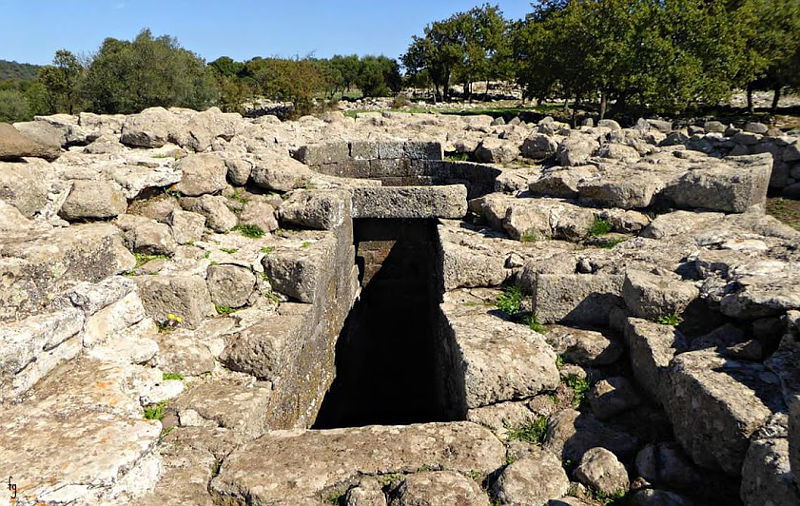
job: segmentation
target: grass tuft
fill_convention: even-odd
[[[609,221],[601,218],[595,218],[595,220],[591,227],[588,234],[595,237],[605,235],[611,232],[613,228]]]
[[[507,431],[507,438],[510,440],[517,440],[534,444],[541,445],[544,441],[547,430],[547,417],[541,416],[532,422],[514,427],[503,424]]]
[[[164,409],[166,405],[166,401],[163,401],[156,404],[151,405],[144,408],[144,418],[148,420],[156,420],[161,421],[164,416]]]
[[[262,238],[266,233],[263,229],[256,225],[238,225],[231,229],[238,232],[242,235],[246,237],[255,239]]]
[[[504,288],[503,293],[498,296],[496,303],[496,307],[510,316],[514,316],[520,312],[522,308],[522,301],[523,295],[521,287],[517,286],[513,286]]]
[[[273,247],[263,247],[259,250],[264,254],[269,254],[275,251],[275,248]]]
[[[216,305],[215,308],[216,312],[221,315],[229,315],[234,313],[238,310],[237,309],[222,305]]]
[[[674,314],[667,314],[659,316],[657,320],[657,323],[664,325],[677,326],[681,324],[683,320],[681,316]]]
[[[531,314],[527,319],[527,324],[530,329],[536,332],[541,333],[546,333],[548,329],[547,327],[539,322],[536,314]]]
[[[573,398],[572,403],[575,408],[579,407],[582,403],[590,387],[588,380],[584,378],[582,378],[575,374],[566,375],[565,383],[573,392]]]
[[[184,379],[183,375],[182,375],[178,373],[163,373],[162,377],[164,381],[165,380],[182,380]]]

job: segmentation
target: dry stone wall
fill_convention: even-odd
[[[602,495],[627,494],[633,504],[654,502],[757,505],[766,497],[777,504],[798,504],[798,337],[800,233],[763,214],[767,189],[779,163],[791,163],[792,138],[751,132],[784,149],[748,148],[748,153],[690,150],[667,123],[650,120],[624,130],[612,121],[574,129],[554,121],[497,123],[492,118],[376,113],[349,118],[334,114],[291,122],[206,111],[153,108],[132,116],[57,115],[18,125],[13,136],[0,136],[0,434],[0,469],[13,469],[19,504],[312,504],[412,504],[465,499],[469,504],[544,504],[550,501],[592,504]],[[337,381],[363,369],[368,396],[346,386],[337,393]],[[359,416],[325,418],[330,402]],[[442,153],[460,153],[481,163],[444,161]]]

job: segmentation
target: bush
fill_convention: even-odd
[[[28,120],[33,116],[30,113],[28,102],[24,94],[16,90],[10,89],[8,90],[0,90],[0,121],[5,122],[12,122]]]

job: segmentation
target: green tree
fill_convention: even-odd
[[[350,91],[355,84],[361,68],[361,63],[360,58],[356,55],[349,55],[345,56],[339,55],[334,55],[330,61],[331,65],[336,68],[339,73],[341,80],[341,84],[343,91]]]
[[[66,112],[73,115],[78,105],[80,97],[79,83],[83,69],[75,55],[69,51],[63,49],[56,51],[52,65],[43,67],[39,69],[38,79],[44,86],[47,91],[48,100],[50,112]]]
[[[384,56],[366,56],[361,59],[361,67],[357,77],[355,83],[365,96],[371,97],[382,96],[387,96],[400,90],[401,84],[401,77],[398,63],[394,60]]]
[[[197,55],[181,47],[175,39],[167,35],[156,37],[148,30],[144,30],[131,42],[109,38],[105,40],[87,70],[83,88],[84,95],[93,111],[103,113],[133,113],[152,106],[177,106],[202,109],[214,102],[218,93],[212,72]]]
[[[0,122],[12,122],[28,120],[32,118],[26,98],[24,94],[18,90],[14,89],[0,89]]]
[[[237,77],[243,71],[245,67],[244,63],[238,62],[227,56],[223,56],[213,61],[208,64],[212,69],[222,76],[231,77]]]

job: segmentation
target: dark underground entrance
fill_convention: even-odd
[[[336,346],[336,378],[324,400],[313,428],[318,429],[372,425],[394,425],[447,420],[442,390],[444,367],[439,361],[438,312],[442,289],[437,267],[440,263],[435,219],[354,219],[354,235],[362,288],[361,297],[349,314]]]

